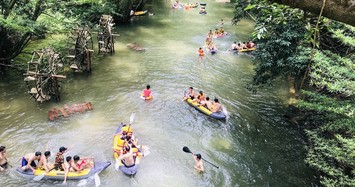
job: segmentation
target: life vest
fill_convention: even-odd
[[[204,56],[204,51],[201,49],[198,50],[199,56]]]
[[[113,149],[116,151],[120,151],[124,149],[123,148],[125,145],[125,140],[122,140],[120,135],[115,135],[114,138],[114,143],[113,147],[114,145]]]
[[[199,93],[197,98],[200,100],[205,100],[205,96],[203,92],[202,94]]]

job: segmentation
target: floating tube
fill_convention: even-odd
[[[87,169],[82,170],[80,173],[76,172],[69,172],[68,175],[67,179],[70,180],[78,180],[85,179],[92,176],[96,173],[100,172],[105,169],[112,164],[110,163],[112,162],[94,162],[94,167]],[[65,172],[63,171],[56,170],[52,170],[49,172],[47,174],[45,170],[40,169],[36,169],[34,173],[29,169],[22,171],[20,167],[15,170],[18,172],[22,175],[26,177],[31,179],[35,177],[36,176],[46,173],[42,179],[49,180],[64,180]]]
[[[141,93],[140,98],[144,100],[149,100],[153,98],[153,96],[151,95],[148,97],[144,97],[144,93]]]
[[[206,108],[202,106],[198,106],[198,104],[199,103],[195,102],[189,98],[189,99],[186,100],[187,103],[195,108],[201,112],[215,119],[226,119],[226,115],[221,111],[222,112],[213,112]]]

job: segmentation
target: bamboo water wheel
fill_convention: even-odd
[[[50,48],[39,50],[33,52],[31,60],[28,62],[28,66],[27,71],[24,75],[25,76],[24,80],[26,84],[29,91],[28,92],[35,100],[39,102],[43,102],[49,100],[53,97],[56,101],[60,101],[60,90],[59,79],[66,78],[66,77],[62,75],[58,75],[59,72],[63,71],[63,64],[58,54],[54,50]]]
[[[70,61],[70,68],[74,70],[76,72],[91,72],[92,57],[93,51],[93,42],[91,34],[88,28],[86,27],[82,27],[84,28],[78,28],[71,31],[70,31],[67,43],[67,45],[69,53],[67,57]]]
[[[99,50],[98,52],[99,54],[104,53],[108,53],[112,54],[115,52],[114,45],[114,37],[117,35],[112,33],[112,29],[113,25],[114,25],[112,16],[108,15],[102,15],[99,21],[99,25],[100,29],[98,33],[98,46]]]

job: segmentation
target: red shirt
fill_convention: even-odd
[[[144,97],[149,97],[151,94],[151,90],[149,89],[144,89],[143,93],[144,91]]]

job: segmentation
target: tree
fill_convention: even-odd
[[[0,38],[3,38],[0,41],[0,61],[6,64],[9,64],[11,59],[12,59],[18,55],[28,43],[33,35],[38,31],[42,31],[44,29],[43,25],[36,23],[37,19],[46,8],[45,0],[38,0],[34,2],[29,0],[3,0],[0,6],[1,10],[0,19]]]
[[[325,186],[355,186],[355,105],[354,98],[355,88],[355,54],[355,28],[336,21],[325,19],[320,16],[317,18],[314,14],[277,4],[272,4],[265,0],[237,0],[234,21],[238,22],[241,18],[250,17],[257,22],[253,34],[253,38],[258,45],[256,53],[256,69],[253,84],[258,85],[267,83],[278,77],[294,76],[298,86],[304,79],[307,83],[305,87],[297,86],[301,90],[300,99],[296,105],[298,109],[297,119],[304,128],[309,140],[308,151],[306,163],[319,171],[321,184]]]

